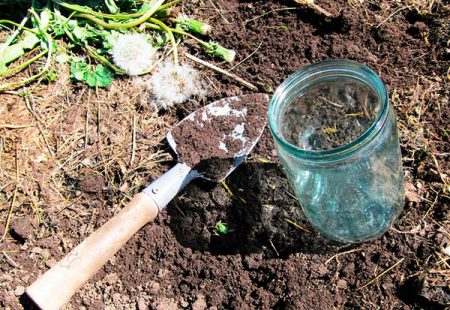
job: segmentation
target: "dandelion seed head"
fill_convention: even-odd
[[[151,105],[158,110],[159,108],[166,109],[176,104],[180,104],[195,96],[200,96],[205,94],[205,90],[198,71],[194,69],[191,65],[184,63],[177,65],[167,61],[161,64],[154,73],[148,82],[150,88],[153,94],[153,100],[151,100]]]
[[[156,50],[146,39],[145,35],[139,34],[122,34],[117,39],[112,50],[113,60],[115,64],[129,75],[137,75],[142,73],[152,65]]]

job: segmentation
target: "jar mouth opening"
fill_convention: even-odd
[[[325,159],[341,157],[360,149],[375,137],[380,131],[387,117],[389,104],[387,91],[381,79],[373,70],[366,66],[351,60],[326,60],[318,63],[307,65],[290,76],[278,87],[273,96],[269,105],[269,126],[273,136],[280,144],[283,147],[297,156],[312,159]],[[371,88],[376,94],[380,102],[380,107],[379,111],[373,120],[369,128],[362,133],[359,137],[349,143],[331,149],[321,150],[314,150],[304,149],[287,141],[282,134],[279,120],[279,116],[283,109],[283,104],[287,96],[296,91],[296,87],[303,82],[307,83],[306,78],[310,81],[321,80],[328,77],[339,78],[351,78],[355,79]]]

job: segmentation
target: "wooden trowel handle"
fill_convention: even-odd
[[[58,309],[68,302],[71,296],[92,276],[144,225],[155,218],[158,213],[158,208],[153,199],[145,193],[139,193],[130,201],[126,207],[86,239],[31,285],[26,291],[29,297],[42,309]]]

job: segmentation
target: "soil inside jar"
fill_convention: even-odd
[[[353,142],[369,128],[380,111],[381,104],[374,90],[367,85],[354,79],[342,77],[318,83],[297,96],[290,105],[286,107],[282,115],[282,123],[281,127],[283,135],[286,141],[305,150],[330,150]]]

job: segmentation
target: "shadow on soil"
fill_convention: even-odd
[[[202,180],[193,183],[186,189],[184,194],[167,207],[171,228],[178,241],[184,246],[195,250],[211,252],[213,254],[237,254],[263,253],[270,258],[278,257],[285,258],[290,254],[298,252],[319,253],[327,253],[342,249],[343,245],[332,242],[317,234],[307,222],[288,182],[280,166],[276,164],[244,163],[226,179],[229,190],[220,184],[216,185]],[[225,223],[229,231],[225,234],[216,232],[216,226],[218,222]]]

